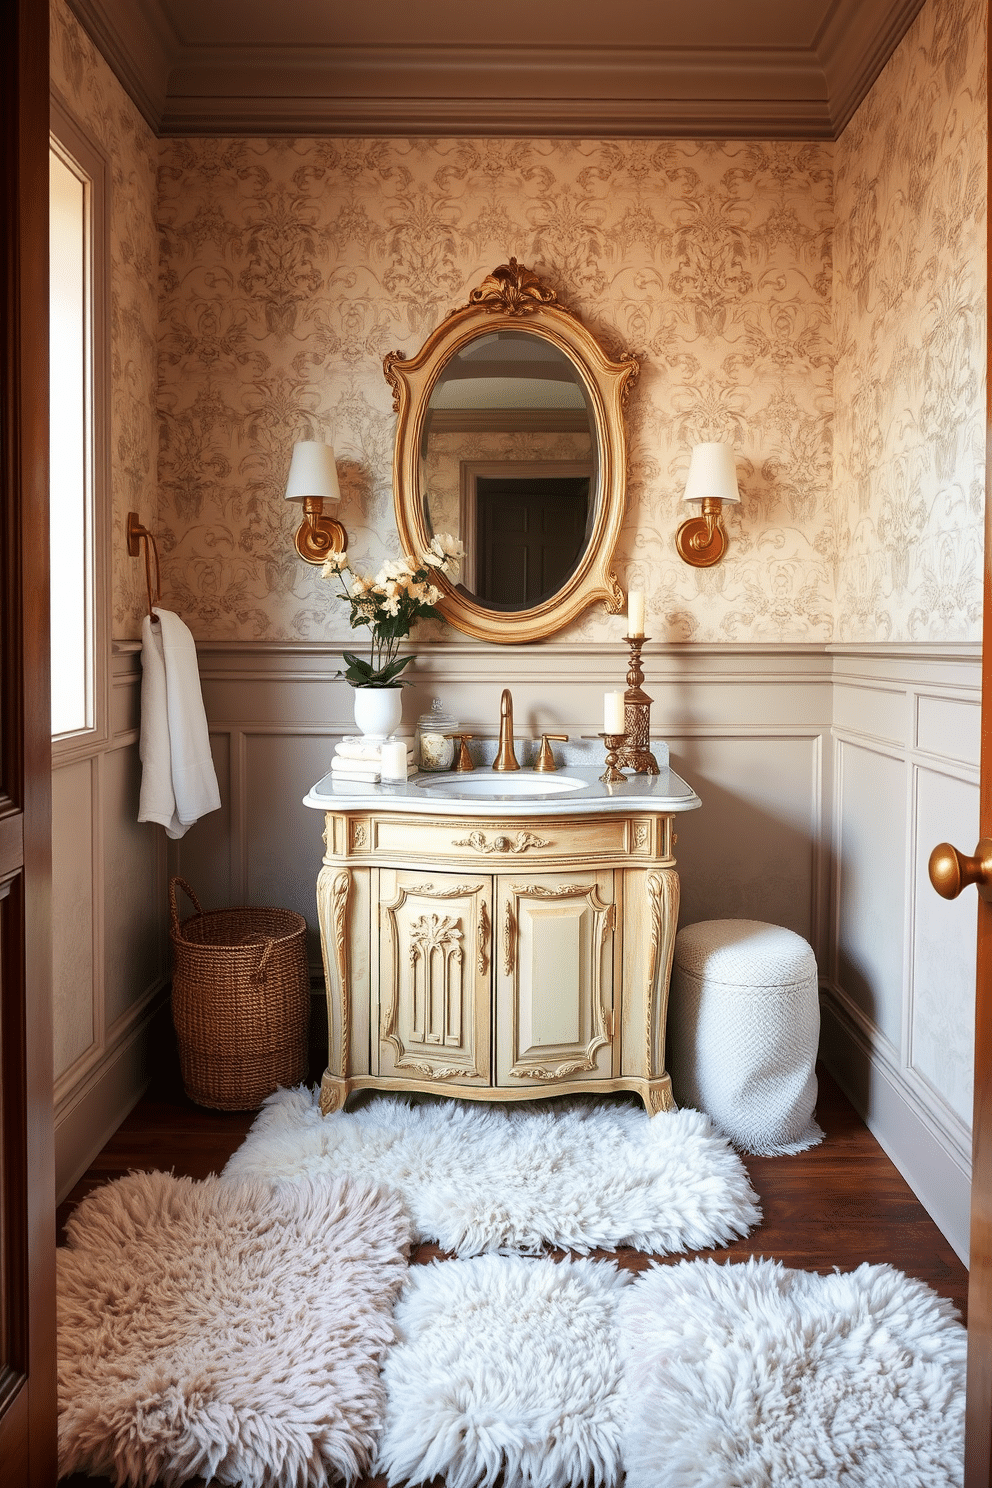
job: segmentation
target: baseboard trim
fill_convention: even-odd
[[[970,1178],[953,1155],[939,1141],[838,1008],[827,992],[821,1000],[820,1058],[964,1264],[968,1266],[971,1187]]]
[[[63,1200],[146,1090],[150,1082],[153,1066],[153,1051],[156,1046],[153,1030],[158,1018],[169,1009],[167,989],[150,1003],[142,1019],[129,1029],[127,1033],[59,1104],[55,1114],[55,1147],[57,1203]]]

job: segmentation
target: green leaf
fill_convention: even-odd
[[[371,687],[396,687],[413,685],[412,681],[406,679],[396,680],[399,672],[416,658],[410,656],[399,658],[377,671],[373,667],[371,663],[350,653],[342,652],[343,658],[348,664],[346,668],[338,670],[335,674],[337,678],[342,678],[354,686]]]

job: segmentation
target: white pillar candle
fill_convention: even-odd
[[[382,780],[403,781],[407,779],[408,768],[407,761],[407,746],[405,740],[395,742],[386,742],[382,744],[380,758],[380,772]]]
[[[628,591],[628,621],[627,634],[632,637],[642,637],[645,632],[645,593],[641,591]]]
[[[604,693],[604,730],[605,734],[618,735],[623,734],[625,725],[624,694],[621,690]]]

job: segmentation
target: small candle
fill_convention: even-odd
[[[395,742],[386,742],[381,746],[380,763],[380,772],[382,780],[402,781],[407,779],[407,746],[405,740]]]
[[[640,637],[644,635],[645,627],[645,594],[641,591],[628,591],[628,635],[632,637]]]
[[[611,691],[604,694],[604,733],[612,735],[620,735],[624,733],[625,724],[624,693],[620,691]]]

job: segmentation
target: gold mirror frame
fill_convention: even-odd
[[[430,537],[424,519],[420,453],[429,400],[449,360],[478,335],[504,329],[526,328],[558,348],[578,370],[588,400],[597,447],[598,475],[592,531],[576,568],[556,593],[529,610],[494,611],[451,584],[442,574],[435,580],[443,591],[438,607],[450,624],[472,637],[498,643],[523,643],[541,640],[564,627],[599,599],[610,613],[620,613],[626,600],[611,565],[625,510],[626,444],[623,415],[629,393],[639,373],[639,362],[628,352],[613,360],[574,312],[558,302],[555,291],[511,257],[471,293],[468,304],[452,311],[411,358],[394,351],[383,359],[384,374],[391,385],[397,418],[394,460],[395,517],[403,551],[417,553],[426,547]]]

